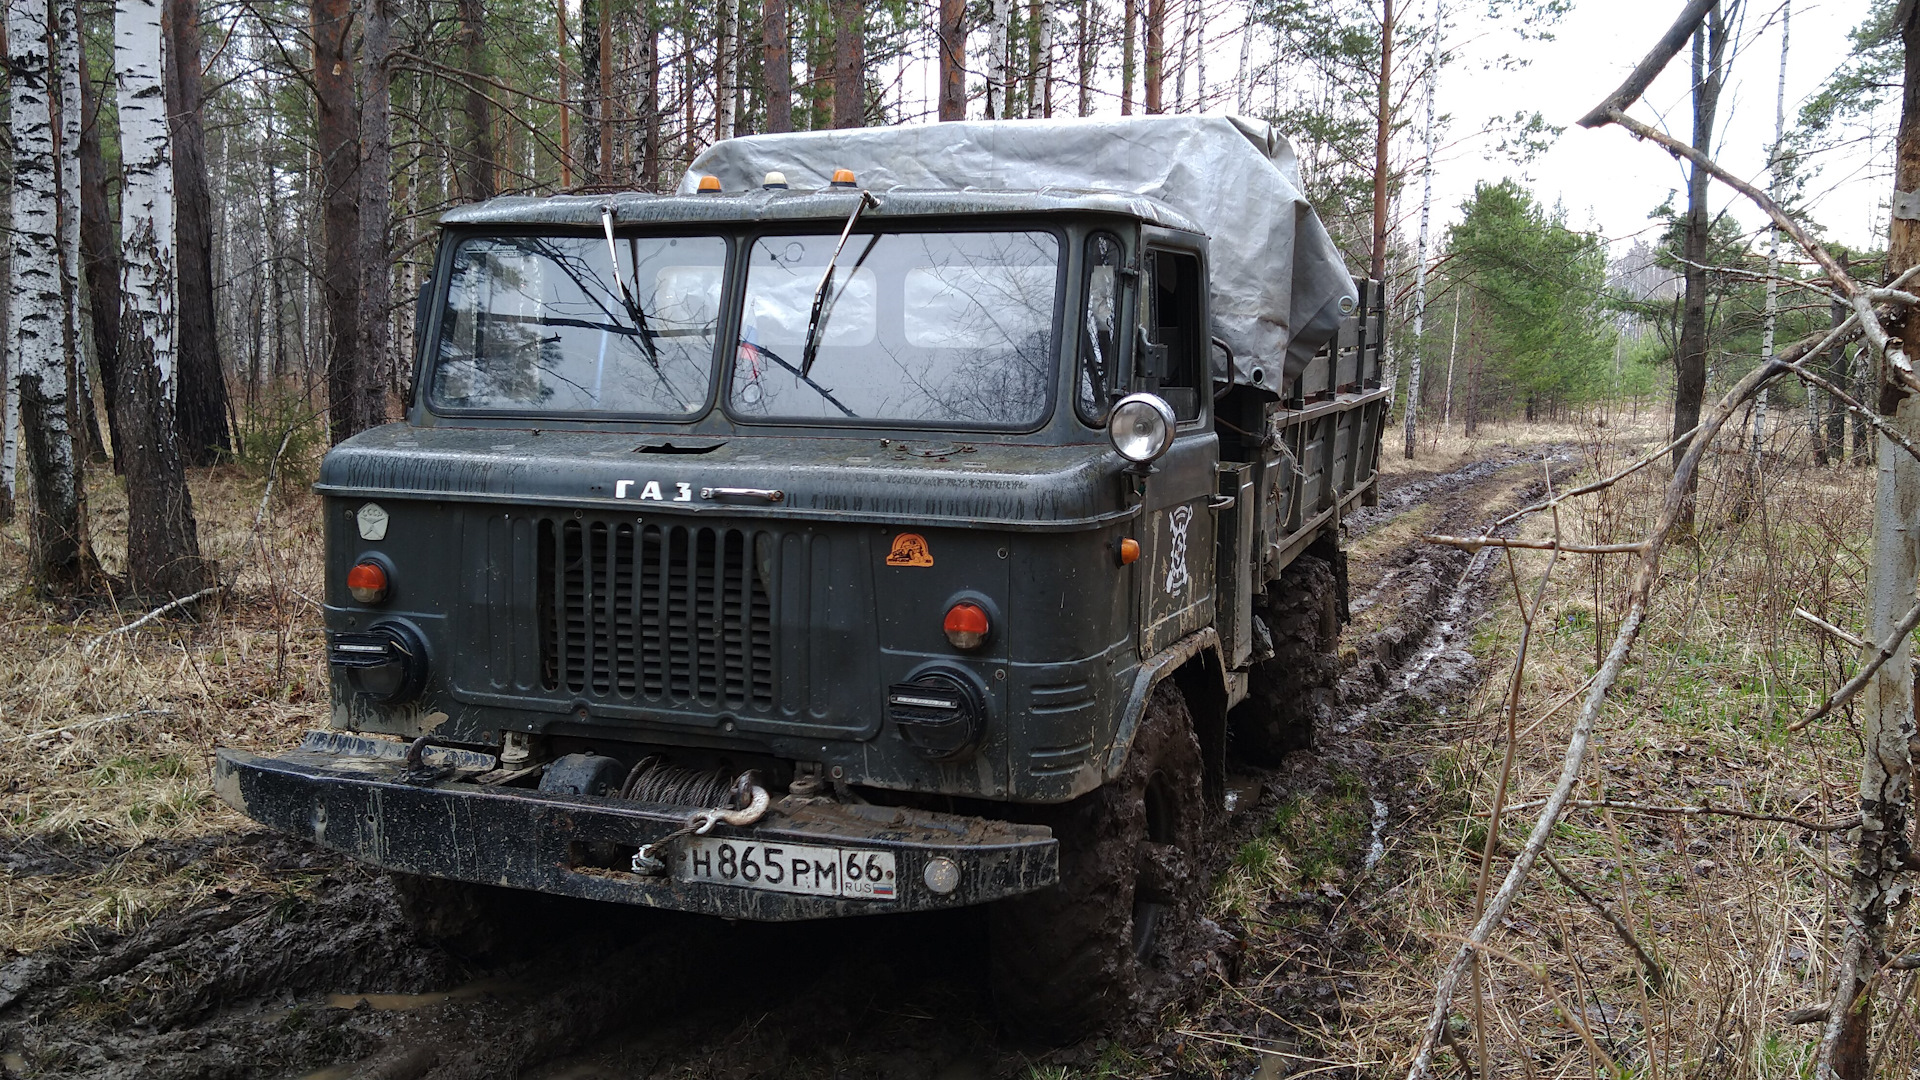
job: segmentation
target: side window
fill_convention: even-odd
[[[1076,409],[1081,419],[1092,426],[1103,426],[1119,373],[1120,270],[1124,253],[1117,237],[1107,233],[1097,233],[1088,238],[1086,258],[1086,305],[1080,328],[1080,365],[1076,385]]]
[[[1158,251],[1151,252],[1149,341],[1165,349],[1164,365],[1159,375],[1158,391],[1173,409],[1179,421],[1186,422],[1200,418],[1204,392],[1208,386],[1208,361],[1202,317],[1201,281],[1199,259],[1191,254]]]

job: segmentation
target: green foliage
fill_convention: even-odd
[[[1462,208],[1462,220],[1449,228],[1446,240],[1447,288],[1465,289],[1482,390],[1524,403],[1530,411],[1542,405],[1577,403],[1610,390],[1615,337],[1604,295],[1607,268],[1605,243],[1597,234],[1569,229],[1560,212],[1543,209],[1525,188],[1511,179],[1479,186]]]
[[[236,429],[234,464],[248,476],[264,480],[276,456],[280,457],[278,486],[283,490],[296,490],[312,480],[319,457],[326,447],[328,433],[321,414],[315,412],[304,396],[290,388],[269,388],[258,400],[242,406]]]

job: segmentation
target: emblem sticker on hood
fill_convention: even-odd
[[[929,546],[923,535],[903,531],[895,537],[885,561],[887,566],[916,567],[929,567],[935,564]]]

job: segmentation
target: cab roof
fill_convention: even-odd
[[[504,197],[452,210],[440,219],[442,226],[515,228],[524,227],[560,227],[601,228],[603,208],[612,207],[618,225],[814,221],[843,221],[851,214],[859,196],[858,188],[832,188],[813,190],[762,189],[712,194],[651,194],[635,192],[541,197]],[[923,217],[1083,213],[1123,216],[1164,228],[1201,233],[1195,222],[1153,197],[1132,193],[1052,188],[1034,190],[936,189],[893,188],[871,193],[876,203],[865,211],[862,219],[893,220]]]

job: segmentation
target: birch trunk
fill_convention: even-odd
[[[1124,0],[1123,9],[1122,80],[1121,115],[1132,115],[1134,100],[1133,94],[1136,66],[1136,36],[1139,17],[1137,0]]]
[[[986,117],[991,119],[1004,117],[1008,112],[1008,90],[1011,85],[1008,49],[1011,14],[1011,0],[992,0],[992,21],[986,70],[987,95]]]
[[[1250,12],[1241,32],[1241,44],[1235,81],[1235,100],[1236,112],[1244,115],[1249,110],[1248,76],[1254,22]]]
[[[69,318],[62,287],[62,240],[59,207],[62,176],[55,159],[58,85],[51,78],[49,47],[52,11],[47,0],[8,0],[7,15],[12,109],[9,123],[14,148],[11,270],[8,338],[12,346],[9,395],[17,394],[17,411],[33,493],[29,528],[31,577],[44,593],[70,593],[90,586],[96,570],[86,531],[85,506],[72,432],[67,350]]]
[[[81,303],[79,226],[80,182],[77,151],[82,125],[80,78],[80,16],[78,0],[55,0],[55,51],[60,83],[56,156],[60,164],[60,249],[64,315],[64,357],[70,376],[71,409],[77,453],[84,458],[100,451],[102,442],[93,408],[80,320]]]
[[[1077,59],[1077,116],[1085,117],[1091,114],[1091,92],[1095,54],[1092,0],[1077,0],[1077,13],[1078,29],[1076,55]]]
[[[184,596],[207,585],[210,567],[201,559],[172,406],[176,373],[176,275],[172,161],[163,80],[166,60],[160,0],[119,0],[115,15],[115,55],[118,106],[124,176],[121,205],[123,237],[120,401],[124,433],[127,437],[128,577],[135,594],[159,598]]]
[[[11,300],[12,266],[11,248],[9,243],[4,260],[0,260],[0,327],[7,327],[7,337],[0,344],[0,524],[11,524],[15,518],[17,483],[18,373],[13,357],[14,352],[10,313],[13,307]],[[13,217],[13,184],[9,177],[0,188],[0,219],[11,224]],[[10,127],[12,111],[9,105],[11,94],[0,95],[0,108],[5,114],[0,119]]]
[[[1779,229],[1769,229],[1766,277],[1763,306],[1763,326],[1760,359],[1763,366],[1774,357],[1779,303]],[[1776,114],[1775,137],[1769,149],[1769,195],[1777,201],[1780,197],[1780,172],[1782,143],[1784,136],[1784,101],[1788,58],[1790,2],[1782,7],[1783,28],[1779,70],[1776,88]],[[1752,422],[1750,454],[1751,494],[1756,496],[1765,437],[1770,388],[1763,388],[1756,398]],[[1809,386],[1807,400],[1807,413],[1811,443],[1817,464],[1824,465],[1826,456],[1820,437],[1818,418],[1818,400]]]
[[[1385,282],[1388,225],[1389,143],[1392,125],[1392,102],[1390,96],[1392,81],[1392,50],[1395,27],[1393,0],[1382,0],[1381,38],[1375,123],[1375,170],[1372,187],[1372,239],[1369,274],[1373,280]],[[1390,387],[1392,381],[1383,379]]]
[[[1859,793],[1862,824],[1857,828],[1845,930],[1827,1024],[1816,1065],[1818,1080],[1863,1080],[1870,1073],[1874,986],[1881,981],[1890,925],[1910,896],[1909,868],[1913,859],[1910,834],[1915,721],[1910,634],[1868,683],[1861,697],[1860,739],[1864,749]],[[1920,464],[1883,434],[1879,434],[1872,555],[1869,565],[1869,637],[1884,642],[1916,601],[1916,582],[1920,580],[1920,548],[1913,539],[1920,526]],[[1904,86],[1896,146],[1895,191],[1912,191],[1920,182],[1920,11],[1910,2],[1898,7],[1896,27],[1904,46]],[[1869,400],[1907,440],[1920,439],[1920,400],[1899,390],[1883,355],[1877,357],[1879,394]],[[1888,281],[1920,262],[1920,222],[1895,216],[1891,222],[1887,266]],[[1885,326],[1895,340],[1911,338],[1913,313],[1903,308]]]
[[[715,140],[728,138],[735,134],[735,94],[736,84],[734,56],[737,50],[738,0],[721,0],[715,59]]]
[[[1435,124],[1435,93],[1440,56],[1440,45],[1443,11],[1439,0],[1435,0],[1433,34],[1429,68],[1426,74],[1423,177],[1423,190],[1416,252],[1413,341],[1409,367],[1409,381],[1404,418],[1404,455],[1408,461],[1415,457],[1418,410],[1420,406],[1427,275],[1427,256],[1431,211]]]

